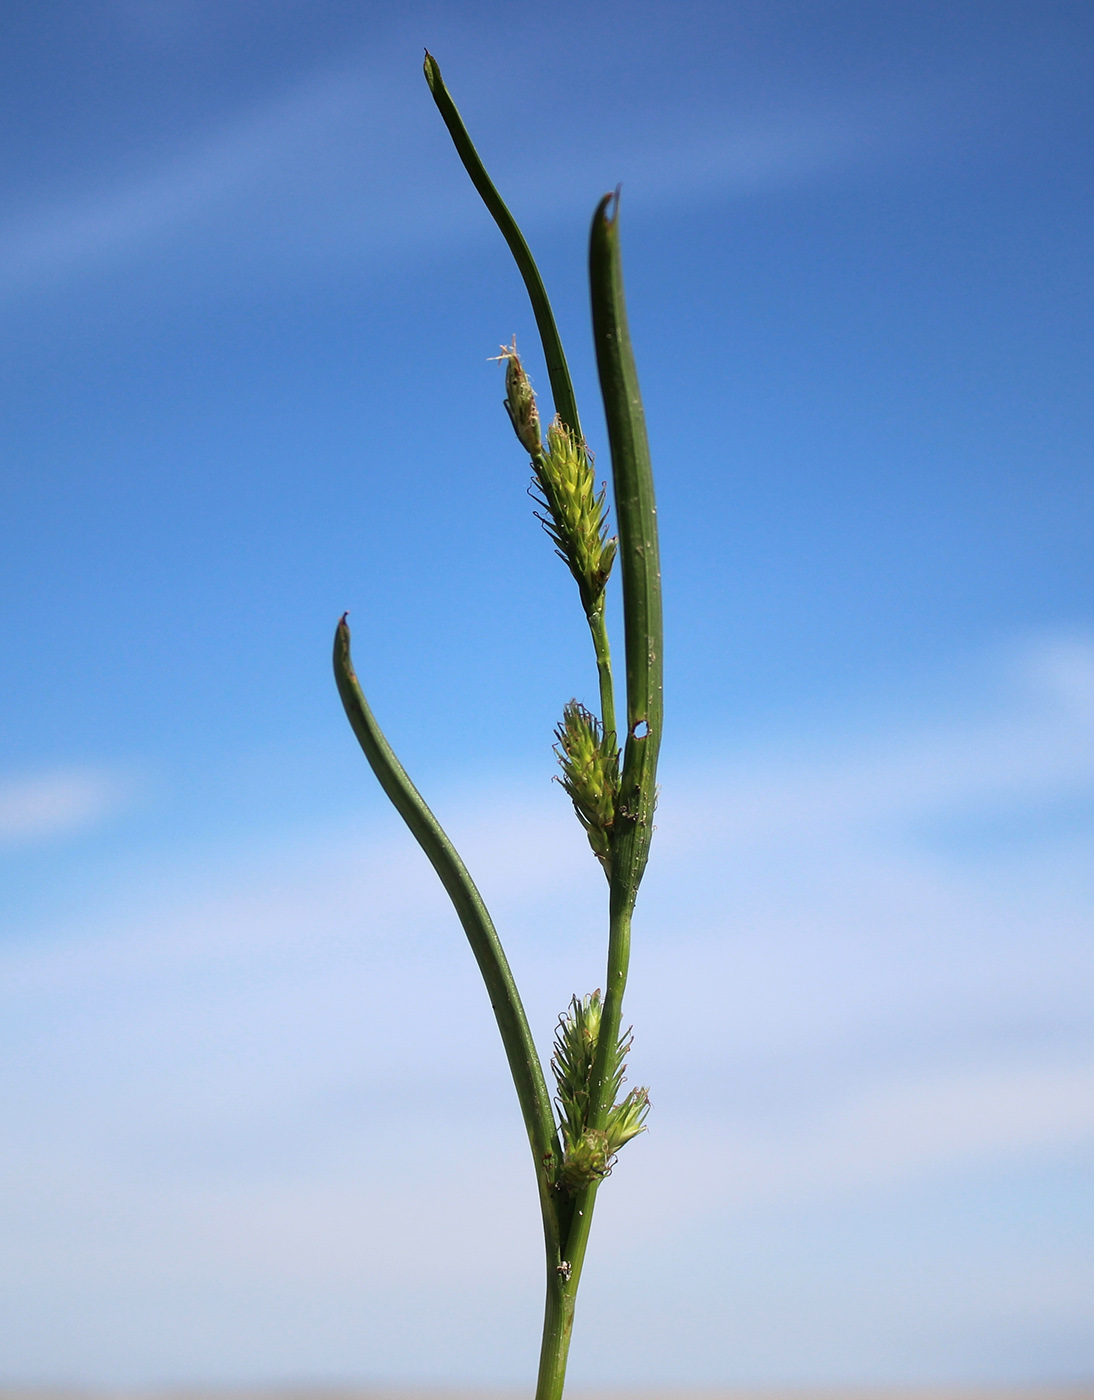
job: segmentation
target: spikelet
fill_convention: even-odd
[[[606,491],[604,485],[597,491],[591,455],[584,441],[576,438],[557,415],[548,428],[545,450],[533,459],[534,483],[540,491],[546,514],[538,517],[578,584],[586,613],[592,613],[600,604],[617,550],[617,540],[608,537]]]
[[[505,361],[506,373],[506,397],[504,404],[517,437],[530,456],[534,458],[541,454],[540,421],[534,392],[516,350],[515,335],[510,347],[501,346],[501,354],[493,358]]]
[[[645,1120],[648,1115],[650,1104],[648,1089],[644,1087],[636,1087],[628,1092],[622,1101],[613,1105],[609,1111],[606,1127],[609,1155],[614,1156],[624,1144],[645,1130]]]
[[[561,1188],[571,1194],[609,1174],[615,1155],[625,1143],[642,1131],[649,1108],[648,1090],[640,1088],[629,1091],[622,1101],[615,1103],[624,1078],[625,1058],[633,1041],[629,1033],[620,1039],[609,1067],[608,1093],[612,1102],[604,1131],[588,1127],[590,1086],[601,1022],[602,1004],[599,990],[583,998],[573,997],[568,1012],[560,1016],[551,1063],[558,1091],[557,1103],[564,1154],[558,1180]]]
[[[606,1132],[589,1129],[585,1131],[576,1143],[567,1148],[558,1180],[560,1187],[569,1194],[574,1194],[609,1174],[611,1153]]]
[[[619,753],[612,735],[604,736],[599,720],[577,701],[572,699],[565,707],[562,721],[555,732],[558,743],[554,749],[561,768],[560,782],[572,801],[576,813],[587,835],[591,847],[610,879],[611,863],[611,838],[619,786]]]
[[[596,490],[592,458],[584,441],[576,438],[557,416],[548,428],[546,444],[541,441],[539,415],[534,390],[518,354],[515,338],[495,359],[505,362],[506,384],[505,406],[517,437],[531,458],[534,488],[545,514],[536,514],[576,580],[587,614],[599,607],[617,550],[617,541],[607,535],[606,487]]]
[[[557,1103],[563,1140],[567,1153],[580,1139],[587,1123],[589,1087],[600,1026],[602,1008],[600,995],[599,990],[583,998],[573,997],[568,1011],[559,1018],[551,1064],[558,1091]]]

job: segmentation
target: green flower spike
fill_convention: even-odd
[[[532,459],[535,480],[550,518],[538,517],[578,584],[586,614],[591,614],[598,610],[617,550],[617,540],[608,537],[606,491],[604,485],[597,491],[591,456],[584,441],[576,438],[557,416],[548,428],[546,451]]]
[[[587,835],[592,849],[610,879],[611,867],[611,834],[615,816],[619,782],[619,754],[612,735],[605,737],[598,719],[574,699],[565,706],[562,722],[555,731],[558,742],[555,751],[562,771],[559,780],[572,801],[575,812]]]
[[[624,1080],[625,1058],[633,1041],[629,1032],[617,1044],[608,1082],[612,1104],[603,1131],[589,1127],[590,1088],[602,1015],[601,993],[597,991],[583,998],[573,997],[568,1012],[560,1017],[551,1064],[558,1090],[557,1102],[564,1155],[558,1185],[571,1195],[606,1176],[620,1147],[643,1131],[650,1105],[646,1088],[631,1089],[620,1103],[614,1102]]]
[[[645,1120],[649,1112],[650,1102],[647,1088],[639,1087],[629,1091],[622,1101],[613,1105],[609,1111],[606,1132],[609,1152],[613,1157],[624,1144],[645,1130]],[[630,1041],[626,1043],[629,1050]]]
[[[541,441],[539,414],[532,386],[518,355],[515,338],[494,359],[506,362],[506,408],[518,440],[529,454],[533,471],[533,496],[546,512],[537,516],[578,585],[597,660],[603,733],[616,734],[615,703],[609,640],[605,620],[605,589],[617,551],[617,539],[608,537],[606,486],[596,489],[592,456],[578,430],[559,412],[548,427],[546,445]],[[563,400],[570,404],[572,423],[577,422],[566,372],[551,375],[556,404]],[[543,341],[550,367],[550,339]]]
[[[583,439],[579,439],[557,414],[548,428],[546,446],[541,442],[539,413],[531,383],[519,357],[514,339],[495,359],[506,363],[506,397],[504,404],[517,437],[531,458],[535,485],[547,515],[537,515],[578,584],[587,615],[597,613],[616,553],[617,540],[608,538],[606,486],[597,491],[591,456]]]

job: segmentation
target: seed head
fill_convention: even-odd
[[[586,611],[590,613],[599,605],[616,553],[616,541],[607,534],[606,487],[597,490],[591,455],[584,441],[576,438],[557,415],[548,428],[545,450],[533,457],[534,485],[538,488],[546,514],[539,517],[562,559],[566,562],[578,584]]]
[[[624,1080],[625,1058],[633,1041],[629,1033],[620,1039],[609,1067],[608,1091],[612,1102],[603,1131],[589,1128],[589,1096],[602,1015],[600,991],[581,998],[573,996],[568,1012],[559,1018],[551,1064],[558,1090],[557,1103],[564,1153],[558,1184],[571,1194],[608,1174],[616,1153],[628,1141],[642,1131],[649,1108],[648,1090],[641,1088],[632,1090],[618,1103],[614,1102]]]
[[[571,799],[578,818],[586,832],[592,850],[610,877],[611,863],[611,838],[619,786],[619,755],[614,735],[603,735],[599,720],[574,699],[565,706],[562,721],[555,732],[558,741],[555,750],[561,769],[560,782]]]
[[[545,514],[536,514],[578,583],[586,613],[591,614],[600,604],[616,553],[616,541],[607,534],[606,487],[596,488],[592,457],[584,441],[576,438],[557,415],[548,428],[546,444],[541,441],[539,415],[535,395],[516,349],[516,338],[493,359],[505,362],[506,382],[505,406],[515,433],[532,460],[533,485]]]
[[[558,1091],[557,1103],[564,1146],[567,1154],[581,1138],[587,1124],[589,1090],[601,1020],[602,1005],[599,990],[583,998],[573,997],[568,1011],[559,1018],[551,1064]]]

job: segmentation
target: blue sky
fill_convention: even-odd
[[[544,1047],[567,998],[600,982],[604,885],[551,774],[550,733],[567,698],[593,696],[595,677],[572,584],[534,523],[492,353],[515,333],[541,390],[547,386],[519,279],[451,150],[420,75],[427,43],[536,253],[555,303],[592,446],[607,469],[587,321],[584,239],[596,199],[620,180],[629,307],[657,470],[666,603],[667,719],[658,832],[636,931],[631,1004],[635,1081],[651,1083],[655,1113],[603,1192],[573,1353],[575,1384],[1076,1381],[1094,1371],[1094,1044],[1091,1035],[1094,798],[1094,493],[1090,482],[1092,17],[1086,4],[777,3],[372,5],[128,0],[8,5],[0,223],[3,707],[0,795],[4,1094],[2,1379],[24,1382],[526,1381],[534,1364],[541,1282],[536,1205],[516,1108],[470,954],[421,857],[383,801],[344,723],[328,668],[333,623],[350,608],[358,669],[393,743],[463,850],[494,911]]]

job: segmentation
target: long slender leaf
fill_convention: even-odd
[[[661,583],[655,497],[645,420],[627,322],[618,229],[618,192],[603,197],[594,216],[590,239],[590,282],[594,340],[611,452],[623,601],[627,691],[627,727],[612,854],[612,905],[633,903],[645,866],[651,841],[657,764],[663,719]]]
[[[521,231],[490,178],[472,142],[460,115],[444,83],[436,60],[427,51],[424,63],[425,76],[434,100],[449,131],[458,154],[471,180],[508,244],[528,292],[542,344],[556,411],[579,440],[582,436],[575,398],[567,363],[555,321],[539,271]]]
[[[536,1161],[542,1194],[549,1190],[552,1164],[559,1160],[559,1149],[549,1093],[518,991],[493,922],[478,891],[455,848],[399,762],[371,712],[352,665],[349,628],[344,616],[337,627],[334,645],[334,669],[337,685],[349,722],[379,782],[433,866],[458,915],[484,979],[498,1025]]]

